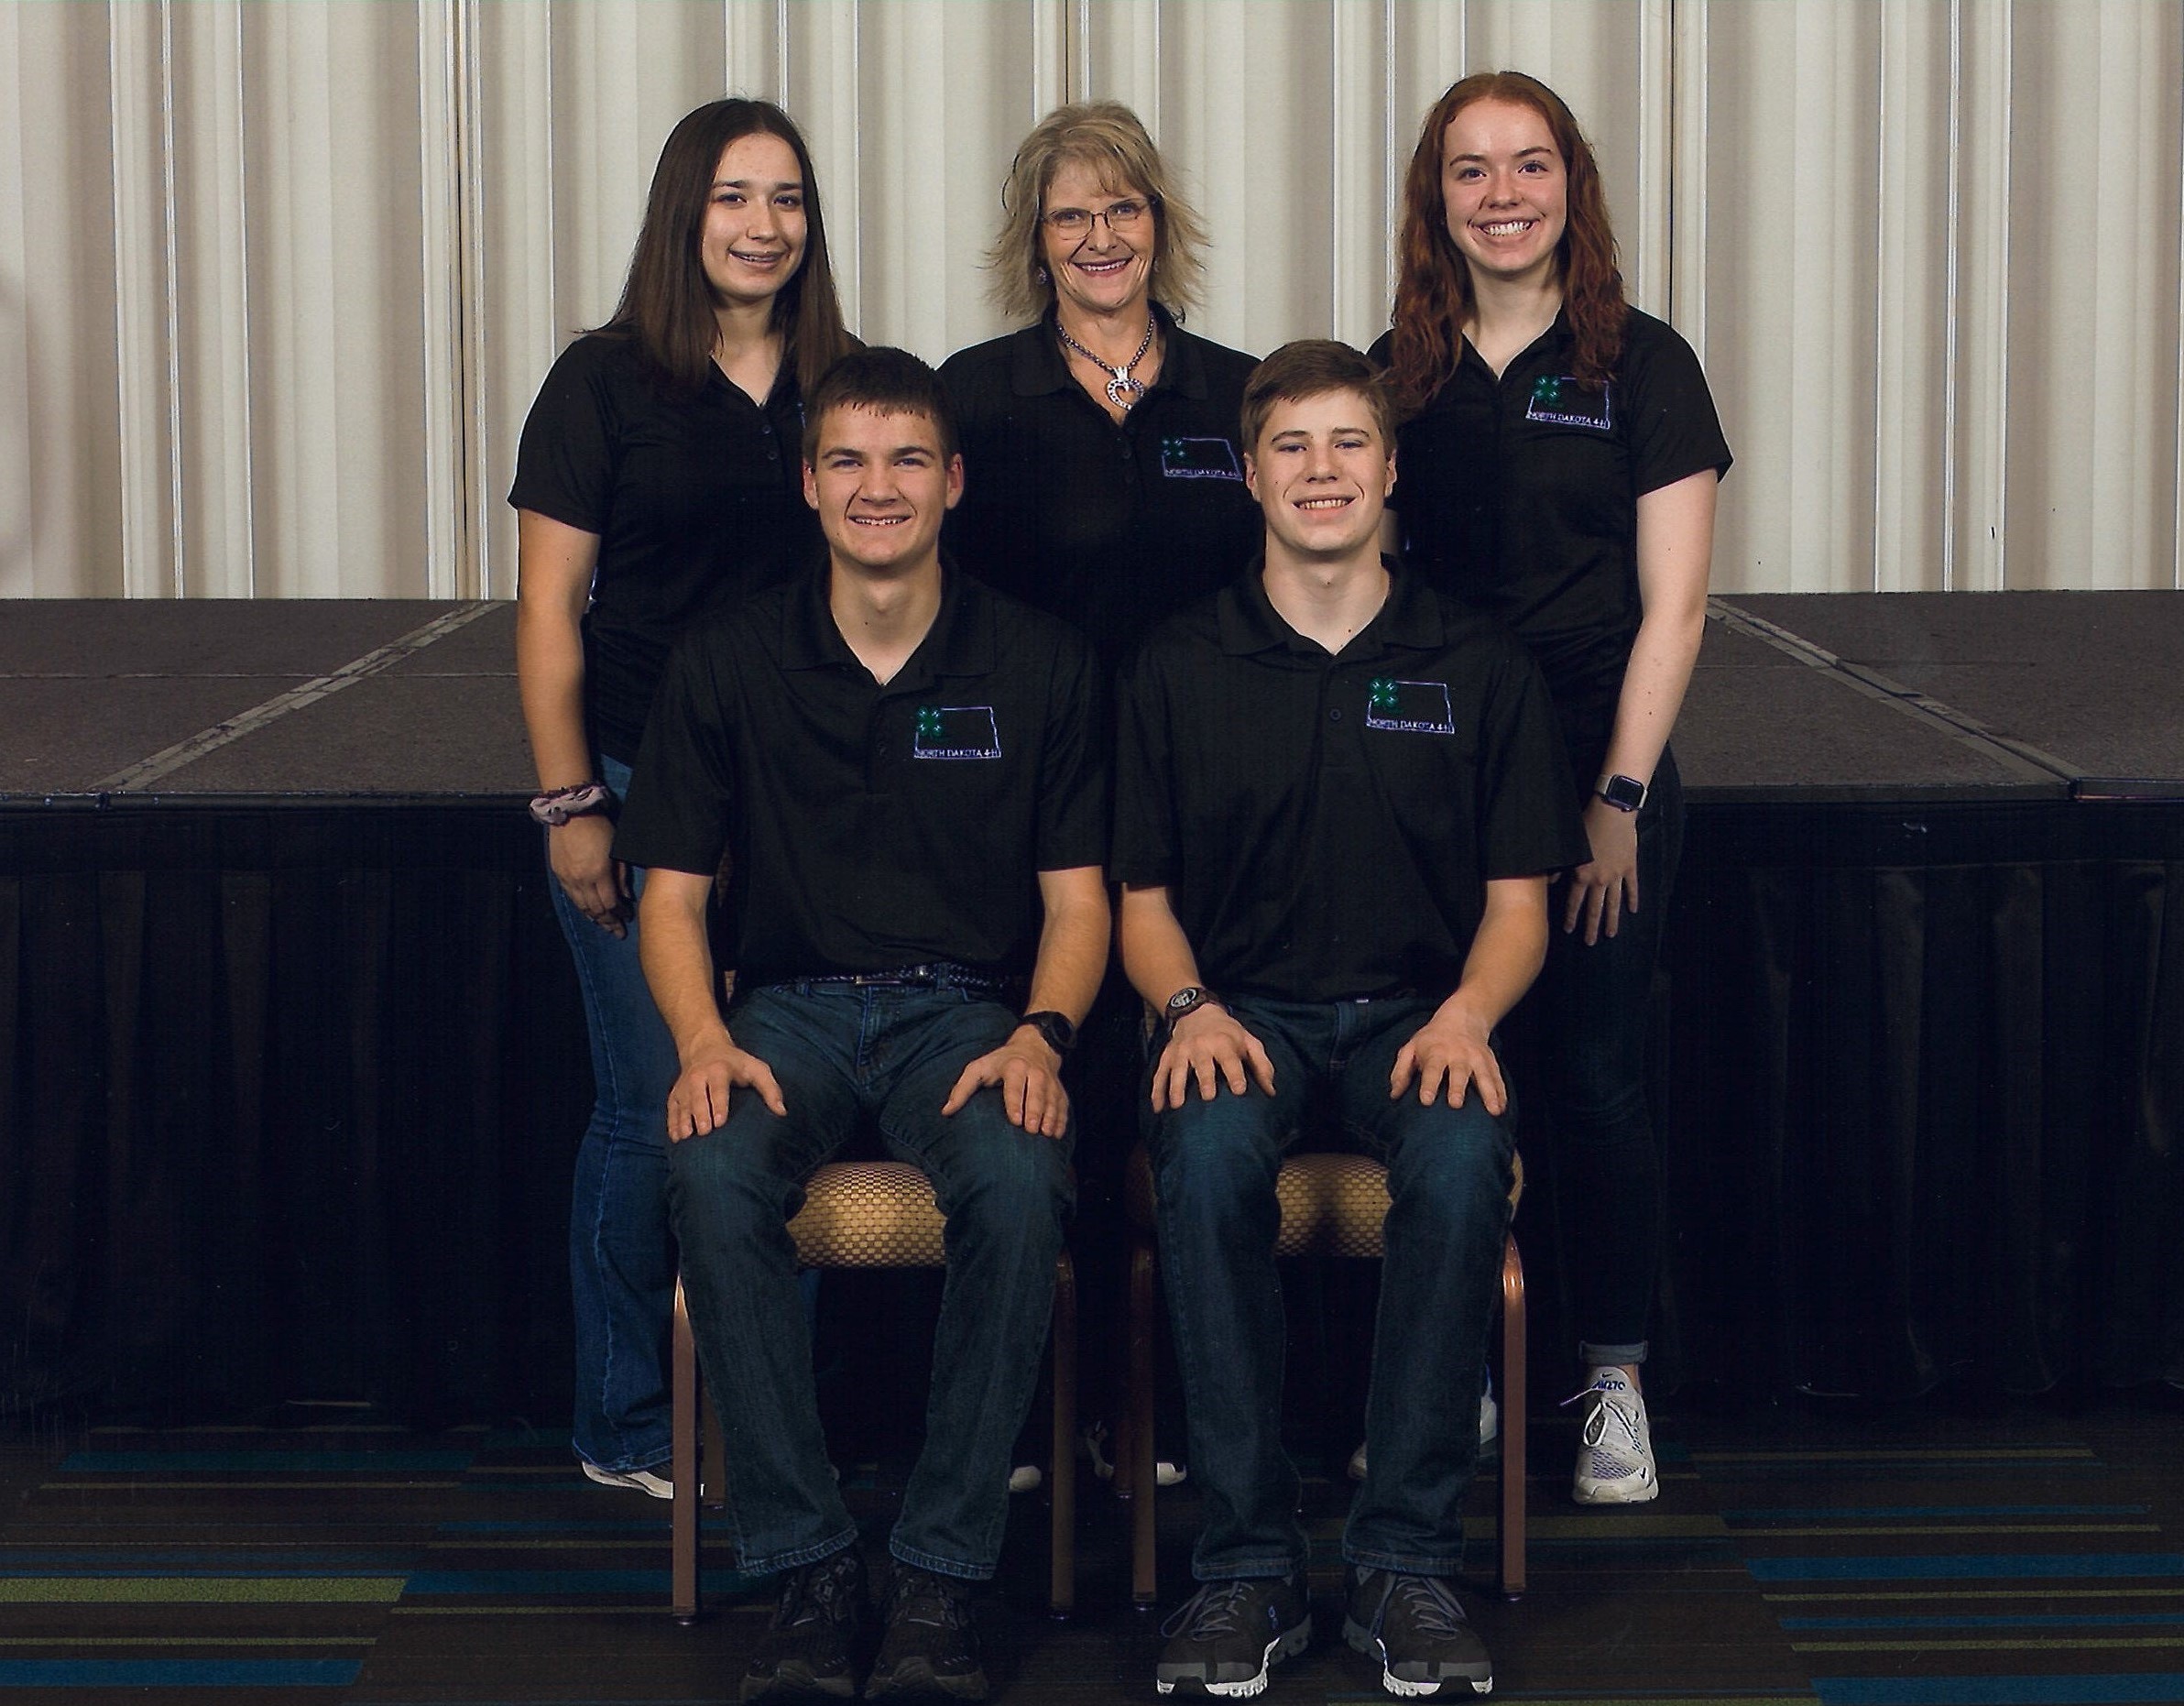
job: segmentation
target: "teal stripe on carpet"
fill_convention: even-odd
[[[59,1467],[61,1473],[394,1471],[459,1471],[471,1467],[472,1452],[417,1451],[289,1452],[285,1451],[130,1452],[80,1451],[70,1454]]]
[[[355,1683],[363,1668],[360,1660],[202,1660],[147,1659],[134,1660],[0,1660],[0,1689],[87,1689],[347,1687]]]
[[[1747,1558],[1750,1574],[1762,1582],[1806,1580],[1898,1580],[2163,1577],[2184,1575],[2184,1554],[2005,1554],[1813,1557],[1809,1556]]]

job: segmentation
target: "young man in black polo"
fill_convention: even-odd
[[[1368,1469],[1345,1529],[1346,1638],[1381,1659],[1384,1687],[1402,1696],[1491,1689],[1491,1662],[1449,1588],[1462,1554],[1460,1509],[1474,1467],[1484,1336],[1505,1225],[1511,1162],[1510,1100],[1492,1044],[1492,1030],[1537,973],[1545,949],[1547,874],[1587,857],[1553,716],[1529,657],[1498,625],[1434,594],[1378,554],[1379,521],[1394,474],[1390,403],[1377,370],[1348,345],[1316,341],[1288,345],[1259,366],[1243,396],[1249,478],[1266,524],[1262,563],[1154,632],[1122,683],[1115,869],[1122,883],[1122,957],[1134,986],[1164,1017],[1150,1091],[1163,1274],[1184,1384],[1194,1476],[1204,1485],[1207,1520],[1193,1559],[1200,1588],[1175,1617],[1155,1674],[1158,1690],[1242,1697],[1263,1690],[1270,1664],[1305,1648],[1310,1631],[1296,1473],[1280,1444],[1283,1318],[1274,1257],[1277,1171],[1301,1136],[1307,1098],[1325,1099],[1345,1139],[1386,1161],[1392,1198],[1367,1419]]]
[[[1069,1193],[1070,1109],[1057,1069],[1100,979],[1108,946],[1103,747],[1089,648],[1068,628],[942,567],[936,540],[963,482],[946,405],[931,369],[901,351],[872,348],[843,358],[810,399],[803,481],[830,547],[825,570],[755,599],[680,646],[660,690],[617,837],[616,855],[650,869],[641,906],[644,968],[682,1066],[668,1104],[672,1209],[700,1353],[726,1437],[727,1505],[743,1569],[786,1574],[776,1615],[740,1686],[746,1701],[778,1691],[853,1694],[867,1598],[856,1530],[834,1484],[815,1409],[811,1351],[786,1223],[801,1202],[801,1183],[869,1116],[890,1151],[924,1168],[948,1221],[948,1269],[936,1338],[925,1440],[890,1542],[897,1568],[867,1693],[985,1694],[966,1592],[994,1571],[1005,1523],[1010,1448],[1034,1385]],[[705,926],[707,902],[724,849],[732,858],[726,910],[737,995],[724,1022]]]

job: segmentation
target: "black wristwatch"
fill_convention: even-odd
[[[1172,1033],[1174,1025],[1184,1017],[1206,1004],[1225,1005],[1214,992],[1201,986],[1186,985],[1171,995],[1163,1005],[1162,1017],[1164,1028]]]
[[[1040,1011],[1023,1014],[1019,1026],[1028,1025],[1036,1030],[1051,1048],[1059,1055],[1065,1055],[1073,1049],[1077,1039],[1076,1028],[1064,1014],[1053,1011]]]
[[[1624,813],[1634,813],[1643,806],[1648,791],[1646,785],[1630,777],[1620,774],[1611,774],[1601,779],[1596,788],[1597,796],[1612,808]]]

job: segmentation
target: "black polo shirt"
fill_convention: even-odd
[[[1334,1001],[1409,990],[1438,999],[1455,988],[1483,911],[1484,881],[1573,867],[1589,857],[1545,688],[1523,648],[1500,622],[1436,594],[1399,569],[1382,610],[1335,656],[1295,632],[1272,609],[1257,569],[1157,629],[1120,682],[1115,876],[1133,886],[1164,885],[1207,984],[1219,990],[1287,1000]]]
[[[803,499],[801,481],[803,412],[792,366],[786,359],[763,410],[714,366],[695,393],[679,397],[660,379],[635,339],[595,333],[572,344],[553,365],[526,421],[509,503],[601,537],[590,608],[584,620],[586,705],[598,749],[626,762],[635,759],[652,694],[672,642],[685,627],[810,565],[823,552],[815,517]]]
[[[762,595],[685,636],[666,672],[615,840],[615,857],[638,865],[711,874],[726,849],[734,858],[726,915],[734,967],[746,985],[947,960],[1011,977],[1032,969],[1043,917],[1037,872],[1102,864],[1107,808],[1105,753],[1090,648],[1065,624],[996,594],[950,569],[933,629],[885,687],[851,653],[830,613],[824,569]]]
[[[1467,339],[1457,371],[1426,407],[1399,432],[1397,492],[1408,560],[1436,586],[1502,617],[1531,650],[1545,673],[1564,728],[1574,783],[1587,796],[1600,774],[1641,608],[1636,570],[1637,498],[1709,467],[1724,474],[1732,462],[1702,371],[1688,344],[1666,323],[1633,309],[1629,312],[1622,355],[1604,392],[1581,387],[1572,376],[1575,341],[1565,315],[1513,359],[1498,379]],[[1385,335],[1371,352],[1383,364],[1390,356]]]
[[[940,369],[961,433],[967,487],[943,535],[956,561],[988,584],[1081,627],[1110,674],[1155,621],[1233,579],[1259,548],[1262,519],[1244,484],[1239,415],[1242,389],[1256,360],[1186,333],[1159,309],[1167,348],[1157,381],[1118,425],[1080,388],[1048,321],[953,355]]]

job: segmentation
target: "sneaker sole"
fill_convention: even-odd
[[[857,1697],[855,1676],[847,1674],[822,1678],[814,1675],[806,1665],[796,1663],[785,1665],[769,1679],[746,1678],[740,1687],[738,1700],[747,1702],[772,1698],[791,1700],[818,1697],[849,1699]]]
[[[1572,1485],[1574,1502],[1586,1504],[1624,1504],[1648,1502],[1656,1498],[1659,1491],[1657,1481],[1642,1472],[1618,1481],[1592,1482],[1580,1479]]]
[[[647,1471],[625,1473],[606,1471],[584,1460],[580,1460],[580,1466],[586,1478],[598,1484],[617,1489],[639,1491],[655,1499],[672,1500],[673,1493],[672,1482]]]
[[[1388,1693],[1403,1698],[1431,1697],[1447,1690],[1467,1690],[1475,1695],[1491,1694],[1493,1685],[1491,1670],[1484,1679],[1452,1677],[1433,1681],[1398,1678],[1388,1668],[1385,1650],[1370,1630],[1346,1617],[1344,1631],[1345,1642],[1351,1649],[1381,1663],[1381,1685]]]
[[[1225,1698],[1250,1698],[1263,1692],[1269,1685],[1269,1672],[1274,1664],[1301,1653],[1310,1645],[1311,1621],[1307,1618],[1267,1646],[1255,1676],[1230,1681],[1209,1681],[1197,1679],[1155,1679],[1156,1692],[1164,1696],[1181,1690],[1187,1694],[1205,1694]]]
[[[908,1660],[890,1673],[874,1672],[866,1684],[866,1698],[939,1698],[982,1701],[988,1694],[988,1681],[982,1669],[961,1676],[943,1677],[934,1673],[926,1660]]]

